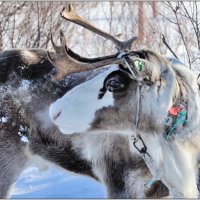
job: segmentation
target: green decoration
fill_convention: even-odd
[[[140,71],[142,70],[142,62],[138,60],[134,60],[136,61],[134,63],[137,70]]]

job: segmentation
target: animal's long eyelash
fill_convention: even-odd
[[[105,94],[107,90],[105,86],[104,87],[100,89],[98,97],[98,99],[102,99]]]

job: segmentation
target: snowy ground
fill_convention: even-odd
[[[57,169],[53,167],[50,168],[46,171],[41,172],[35,167],[29,167],[22,173],[17,182],[12,192],[11,198],[106,198],[105,190],[103,185],[94,180],[84,176],[74,175],[71,173]]]

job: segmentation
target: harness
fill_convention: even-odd
[[[160,180],[161,178],[161,174],[159,174],[159,170],[154,166],[154,162],[151,156],[148,152],[148,149],[138,130],[139,115],[140,109],[140,103],[141,93],[142,81],[139,81],[136,76],[131,67],[124,56],[126,54],[122,55],[124,58],[124,62],[132,75],[131,78],[137,81],[137,97],[136,118],[135,124],[136,130],[136,134],[131,136],[131,140],[133,141],[133,145],[136,150],[140,153],[148,167],[151,171],[154,176],[153,179],[148,180],[146,184],[145,185],[148,189],[155,180]],[[163,135],[167,141],[168,140],[169,140],[171,136],[179,125],[185,125],[183,124],[187,122],[187,114],[186,110],[187,106],[185,102],[181,101],[182,102],[178,102],[178,101],[174,103],[174,105],[169,111],[168,115],[165,120],[163,124],[164,126],[164,130]],[[142,69],[142,62],[136,59],[134,63],[134,65],[137,71],[141,71]]]
[[[160,180],[159,170],[156,170],[152,157],[150,155],[147,150],[147,147],[140,134],[138,128],[139,117],[140,105],[140,103],[141,89],[142,85],[140,81],[137,86],[137,102],[136,119],[135,125],[136,129],[136,135],[132,135],[131,138],[133,142],[133,145],[138,152],[140,153],[148,167],[151,171],[154,176],[153,180],[148,180],[146,184],[145,183],[145,187],[149,188],[154,181],[155,180]]]

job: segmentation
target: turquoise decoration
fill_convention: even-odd
[[[142,70],[142,62],[138,60],[134,60],[136,61],[134,63],[137,70],[140,71]]]
[[[145,187],[148,188],[150,188],[154,181],[152,179],[148,180],[145,184]]]
[[[176,127],[178,124],[182,124],[188,121],[186,119],[186,114],[184,112],[180,111],[179,110],[177,119],[175,123],[172,127],[168,133],[166,137],[166,139],[167,141],[170,137],[173,131]]]

